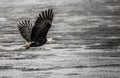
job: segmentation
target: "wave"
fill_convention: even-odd
[[[25,50],[25,46],[24,48],[23,45],[19,45],[11,46],[7,47],[9,46],[1,46],[0,44],[0,51],[12,51],[21,50]]]
[[[15,69],[23,71],[42,71],[55,70],[64,69],[77,68],[77,69],[80,68],[80,69],[83,68],[93,68],[106,67],[120,67],[120,64],[110,64],[106,65],[102,65],[88,66],[81,66],[83,65],[79,66],[68,66],[62,67],[58,66],[52,67],[41,68],[27,67],[20,67],[6,66],[0,66],[0,69],[5,70],[11,69]]]
[[[111,64],[107,65],[102,65],[88,66],[81,66],[83,65],[79,66],[72,66],[68,67],[70,66],[66,67],[68,66],[63,67],[55,66],[57,67],[44,68],[25,68],[21,70],[24,71],[41,71],[54,70],[64,69],[75,68],[93,68],[106,67],[120,67],[120,64]]]

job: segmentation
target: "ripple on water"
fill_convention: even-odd
[[[115,36],[119,36],[119,17],[114,15],[114,14],[118,13],[119,14],[118,8],[114,7],[114,2],[117,2],[110,0],[113,2],[107,3],[107,4],[112,7],[105,8],[106,4],[103,3],[104,6],[100,5],[96,5],[98,6],[97,8],[95,4],[99,4],[100,0],[99,1],[93,0],[64,0],[60,1],[54,0],[50,1],[50,2],[46,0],[42,0],[43,2],[36,0],[32,1],[28,0],[23,0],[22,4],[20,1],[22,0],[16,0],[12,2],[7,0],[4,3],[0,3],[4,6],[0,8],[1,15],[5,16],[7,18],[0,18],[1,23],[0,30],[0,70],[0,77],[3,78],[40,78],[38,77],[45,78],[97,78],[101,78],[101,77],[105,78],[116,77],[116,78],[120,77],[119,75],[120,71],[119,72],[120,64],[120,56],[119,49],[117,52],[113,51],[105,51],[96,49],[90,50],[91,49],[86,49],[86,45],[93,44],[98,41],[96,39],[100,40],[104,38],[109,39],[111,38],[111,34],[113,33],[113,35],[118,34]],[[36,17],[36,16],[44,7],[46,8],[51,7],[55,7],[55,11],[59,13],[55,15],[55,19],[53,22],[53,27],[50,31],[48,36],[54,37],[58,38],[56,43],[54,44],[46,44],[43,46],[39,47],[31,48],[27,50],[19,49],[22,44],[24,44],[24,40],[23,39],[20,35],[16,27],[16,23],[20,20],[24,19],[23,17],[32,19],[33,23]],[[5,23],[9,23],[9,25],[7,24],[3,24]],[[110,34],[109,38],[107,35]],[[108,24],[103,24],[106,22]],[[111,28],[108,26],[112,26]],[[114,27],[117,25],[118,27]],[[104,2],[106,1],[101,1]],[[41,4],[43,5],[38,5]],[[10,9],[11,11],[8,10]]]

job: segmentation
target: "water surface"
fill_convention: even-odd
[[[1,0],[0,3],[1,7],[0,8],[0,78],[119,78],[120,76],[120,54],[119,45],[120,39],[119,41],[120,28],[119,23],[120,25],[120,5],[119,7],[120,1],[118,0],[59,0],[61,1],[55,0],[31,0],[33,1],[27,0]],[[38,15],[42,10],[46,9],[49,8],[53,8],[55,11],[55,16],[53,21],[53,25],[48,34],[48,37],[52,37],[56,39],[57,41],[56,43],[52,44],[45,44],[45,45],[41,47],[31,48],[28,50],[16,50],[16,48],[18,48],[22,45],[24,44],[24,40],[19,33],[17,26],[18,22],[25,19],[30,19],[34,25],[34,23]]]

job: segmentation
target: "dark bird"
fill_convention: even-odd
[[[22,36],[26,41],[27,42],[25,46],[23,46],[27,49],[31,47],[36,47],[44,45],[47,41],[50,43],[54,42],[53,38],[52,40],[51,38],[50,42],[47,38],[47,34],[52,25],[53,18],[54,14],[53,9],[47,9],[49,10],[45,10],[40,13],[35,22],[34,27],[31,22],[30,24],[30,20],[25,20],[21,22],[19,22],[18,27],[19,30],[21,35],[22,35]]]

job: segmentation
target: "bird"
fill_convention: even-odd
[[[51,38],[49,41],[47,38],[47,34],[52,25],[54,14],[54,12],[52,8],[50,9],[44,10],[40,13],[39,14],[34,24],[34,25],[29,21],[31,20],[24,20],[20,22],[19,22],[17,26],[19,30],[21,35],[25,40],[26,42],[24,46],[22,47],[26,47],[24,48],[29,49],[31,47],[38,47],[43,45],[48,42],[49,43],[53,43],[56,41]]]

